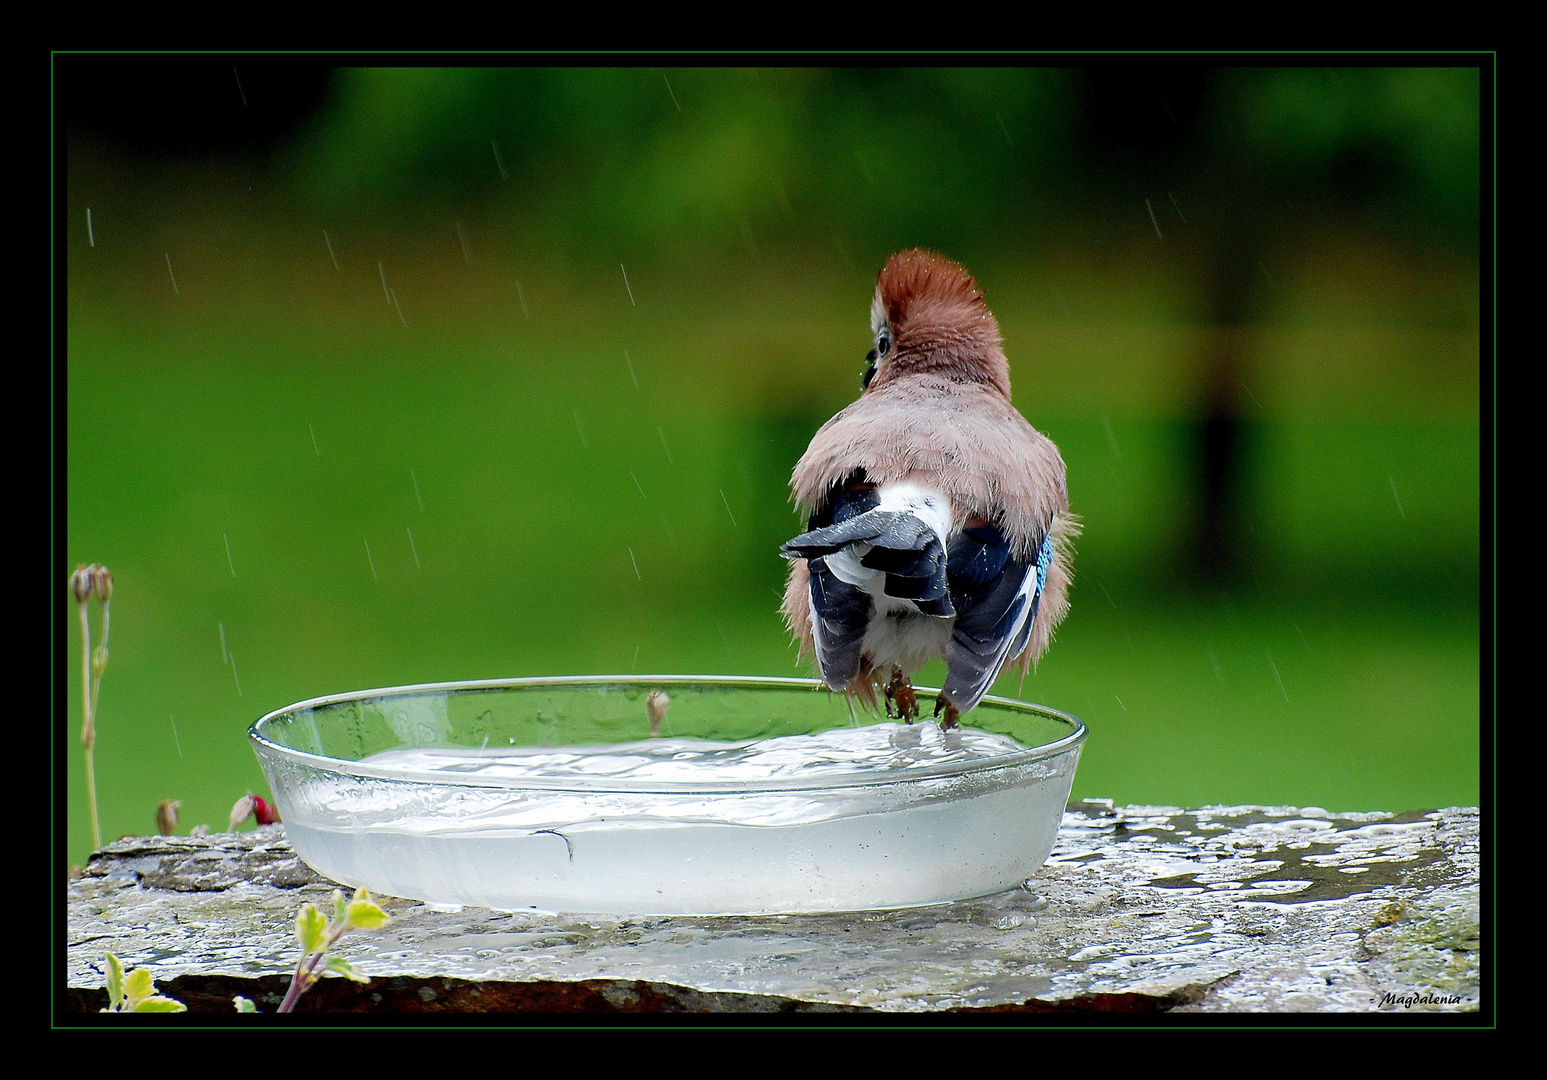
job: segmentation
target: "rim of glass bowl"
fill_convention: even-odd
[[[352,776],[448,786],[557,790],[575,792],[698,792],[713,793],[812,790],[892,784],[1017,767],[1061,755],[1081,745],[1088,730],[1079,718],[1042,705],[986,695],[981,702],[1067,724],[1073,729],[1060,739],[1000,757],[946,763],[890,773],[837,773],[805,778],[777,778],[764,780],[680,781],[521,777],[507,778],[452,775],[436,771],[381,767],[282,746],[263,734],[265,724],[291,713],[365,699],[439,692],[449,693],[520,688],[636,685],[669,690],[674,686],[762,689],[825,689],[818,680],[797,678],[699,675],[622,675],[618,676],[560,676],[430,683],[356,691],[304,700],[266,714],[248,727],[249,740],[271,753],[300,764]],[[938,688],[918,687],[920,694],[937,695]]]

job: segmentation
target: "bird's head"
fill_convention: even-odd
[[[893,253],[879,274],[871,312],[873,346],[862,382],[867,391],[907,374],[933,373],[958,381],[981,382],[997,389],[1008,399],[1010,395],[1009,367],[1001,349],[1000,331],[972,277],[963,267],[943,256],[920,248]]]

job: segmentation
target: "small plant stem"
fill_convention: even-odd
[[[89,744],[84,748],[85,766],[88,789],[87,793],[92,823],[93,845],[94,850],[102,848],[96,796],[95,790],[93,752],[93,747]]]
[[[312,971],[321,953],[302,957],[297,966],[285,996],[276,1012],[283,1013],[291,1012],[308,982]]]
[[[282,1013],[291,1012],[300,994],[300,988],[305,977],[303,973],[305,957],[302,962],[298,963],[296,971],[293,975],[291,983],[284,998],[276,1011]]]
[[[81,738],[84,749],[88,800],[92,827],[93,851],[102,847],[95,788],[93,751],[95,738],[93,719],[94,701],[89,626],[86,603],[79,601],[78,606],[82,634],[83,676],[83,724]]]
[[[110,603],[106,600],[102,600],[102,631],[99,647],[106,652],[108,645],[110,622]],[[91,700],[93,722],[97,708],[103,671],[94,664]]]
[[[285,997],[276,1011],[282,1013],[287,1013],[293,1010],[301,995],[318,978],[313,974],[329,950],[343,934],[343,928],[329,933],[322,949],[302,958],[299,962]]]

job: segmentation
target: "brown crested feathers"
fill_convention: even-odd
[[[1010,396],[1009,367],[1001,349],[1001,332],[972,276],[952,260],[921,248],[893,253],[878,275],[875,300],[892,330],[894,345],[871,384],[871,389],[904,375],[933,372],[949,378],[977,381],[994,387],[1007,401]]]

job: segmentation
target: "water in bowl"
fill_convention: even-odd
[[[1069,792],[1079,747],[1027,761],[1026,747],[1007,735],[969,728],[944,732],[933,722],[891,723],[733,741],[679,736],[608,745],[405,746],[369,753],[339,772],[302,764],[267,763],[293,845],[309,864],[331,878],[382,893],[444,904],[635,915],[838,911],[897,907],[984,895],[1017,886],[1046,860]]]

